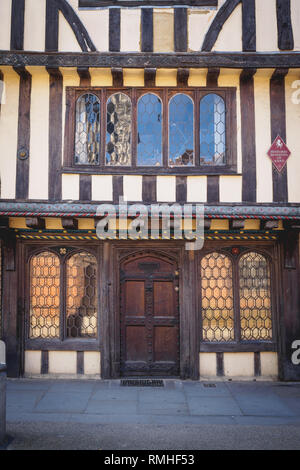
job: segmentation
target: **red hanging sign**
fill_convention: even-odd
[[[268,152],[268,155],[272,161],[278,172],[281,172],[284,167],[286,164],[287,160],[291,154],[290,150],[288,148],[282,138],[278,135],[274,141],[271,147]]]

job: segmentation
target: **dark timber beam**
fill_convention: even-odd
[[[58,68],[54,68],[46,67],[49,74],[49,85],[50,89],[49,100],[49,191],[49,201],[61,200],[61,195],[62,187],[60,169],[61,171],[62,151],[62,111],[63,89],[63,78],[61,73]]]
[[[11,33],[10,46],[11,50],[23,50],[24,46],[24,26],[25,4],[25,0],[12,0],[11,13]]]
[[[243,51],[248,52],[252,51],[256,51],[256,5],[255,0],[242,0],[242,35]]]
[[[189,70],[190,69],[186,69],[180,68],[177,71],[177,86],[180,87],[186,87],[188,86]]]
[[[91,85],[91,76],[88,67],[78,67],[77,70],[77,72],[80,78],[80,86],[85,87],[90,87]]]
[[[224,24],[231,15],[237,6],[240,4],[241,0],[226,0],[219,10],[212,23],[204,39],[202,47],[202,51],[211,51],[216,42],[217,39],[222,29]]]
[[[113,87],[117,88],[123,86],[123,72],[122,68],[112,68],[111,70],[113,81]]]
[[[155,87],[156,83],[156,69],[152,69],[146,68],[144,70],[144,86],[150,88]]]
[[[144,8],[142,9],[141,10],[141,51],[144,52],[153,52],[153,9],[151,8]]]
[[[214,67],[216,68],[211,68],[213,67],[209,68],[208,69],[206,80],[206,86],[211,88],[218,87],[218,80],[220,72],[220,68]]]
[[[174,48],[175,52],[183,52],[187,51],[188,44],[187,17],[187,8],[175,8],[174,11]]]
[[[177,68],[179,63],[182,68],[204,68],[215,67],[235,69],[272,68],[300,68],[300,52],[257,53],[249,52],[235,52],[231,53],[207,52],[181,53],[117,53],[93,53],[89,52],[83,53],[26,52],[16,51],[1,51],[0,60],[0,66],[45,66],[53,68],[64,67],[100,67],[106,68],[111,67],[134,68]]]
[[[120,51],[120,25],[121,17],[120,8],[110,8],[109,11],[109,51],[116,52]]]
[[[116,3],[121,6],[129,7],[136,6],[143,6],[147,5],[158,6],[172,6],[177,5],[180,3],[185,5],[194,6],[218,6],[218,0],[184,0],[179,2],[178,0],[118,0]],[[91,8],[107,6],[112,6],[112,0],[79,0],[79,7],[87,7]]]
[[[254,86],[254,79],[253,77],[256,72],[256,68],[252,70],[244,70],[240,76],[240,89],[241,123],[242,145],[242,171],[243,175],[242,192],[242,200],[246,202],[256,202],[256,160],[255,137],[255,109]]]
[[[58,51],[58,45],[59,23],[59,11],[55,3],[51,0],[46,0],[46,29],[45,46],[45,50],[51,52]]]
[[[288,69],[282,68],[280,69],[276,69],[273,74],[270,81],[270,95],[271,117],[271,144],[279,134],[286,143],[286,114],[285,91],[285,77],[288,73]],[[277,170],[274,165],[272,165],[273,185],[273,202],[288,202],[287,168],[286,165],[280,173]]]
[[[19,99],[18,122],[18,134],[17,157],[16,180],[16,199],[28,199],[29,183],[29,167],[30,135],[30,114],[31,92],[32,81],[30,73],[23,67],[13,67],[20,77]]]
[[[276,0],[277,14],[278,41],[278,48],[281,50],[294,50],[294,42],[292,25],[291,18],[291,5],[290,0]]]

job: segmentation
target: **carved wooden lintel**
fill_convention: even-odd
[[[188,68],[179,68],[177,71],[177,86],[180,87],[184,87],[188,86],[189,70]]]
[[[117,68],[113,67],[111,70],[112,75],[113,79],[113,86],[116,87],[122,87],[123,85],[123,72],[122,68]]]
[[[156,74],[156,69],[154,68],[145,68],[144,71],[144,81],[145,87],[146,87],[150,88],[155,86]]]

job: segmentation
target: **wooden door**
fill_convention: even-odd
[[[146,255],[124,263],[121,267],[120,279],[121,283],[121,376],[174,376],[179,375],[179,315],[178,292],[178,274],[176,264],[151,255]]]

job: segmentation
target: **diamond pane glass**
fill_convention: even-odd
[[[148,166],[160,166],[162,163],[162,104],[160,98],[154,94],[148,93],[141,97],[138,103],[138,156],[137,154],[138,165]]]
[[[30,319],[29,338],[55,338],[59,337],[60,309],[60,264],[58,256],[50,252],[43,252],[31,258],[30,269]]]
[[[200,105],[200,164],[217,165],[225,164],[226,138],[225,104],[223,99],[219,95],[213,94],[209,94],[202,98]]]
[[[97,333],[97,295],[96,280],[97,264],[94,256],[86,252],[81,252],[71,256],[67,262],[67,284],[66,297],[67,337],[96,337]]]
[[[100,102],[96,95],[90,94],[86,94],[79,97],[76,104],[76,121],[75,144],[75,164],[87,164],[94,165],[99,163],[100,141]]]
[[[106,144],[106,164],[113,166],[127,166],[131,164],[131,142],[132,120],[132,107],[130,98],[123,93],[117,93],[110,97],[107,103],[107,121]]]
[[[192,99],[188,96],[183,94],[177,94],[170,100],[169,107],[169,166],[190,166],[194,164],[194,107]]]
[[[254,252],[250,252],[242,256],[239,262],[240,296],[241,339],[245,340],[272,340],[272,335],[271,295],[271,281],[269,265],[265,257],[260,254]]]
[[[234,320],[233,297],[232,264],[229,258],[222,254],[215,252],[207,255],[201,260],[201,277],[202,299],[202,335],[203,341],[213,341],[222,342],[234,340]]]

